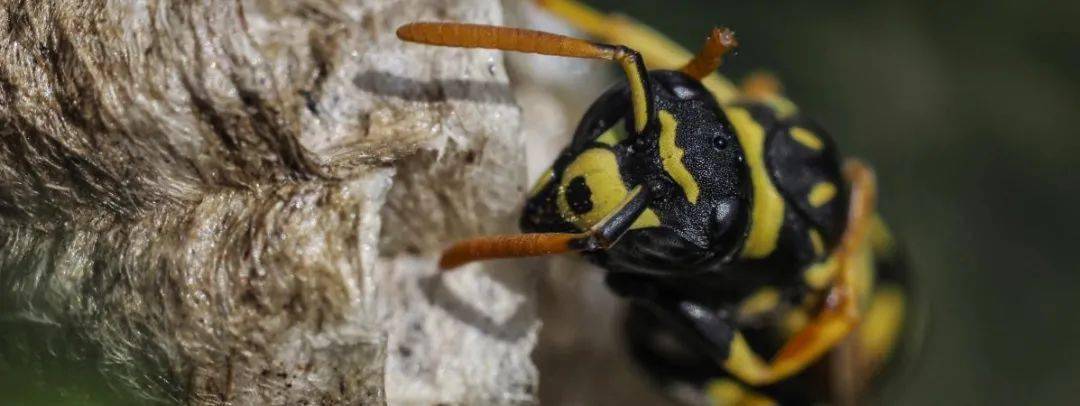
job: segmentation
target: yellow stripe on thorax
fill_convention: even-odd
[[[714,98],[722,105],[735,101],[737,97],[738,93],[734,85],[729,81],[718,73],[713,72],[701,81],[703,86],[713,94]]]
[[[742,253],[743,258],[764,258],[775,250],[780,230],[784,220],[784,201],[768,174],[765,161],[765,135],[764,130],[745,109],[728,107],[725,112],[735,128],[737,136],[742,146],[750,172],[753,194],[751,216],[751,228]]]
[[[659,152],[664,169],[681,188],[690,204],[696,204],[700,193],[700,189],[698,183],[682,161],[685,154],[685,150],[676,144],[676,139],[678,122],[670,112],[662,110],[658,113],[661,126],[661,131],[659,141]]]

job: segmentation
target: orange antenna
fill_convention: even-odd
[[[573,242],[589,238],[587,234],[560,233],[531,233],[515,235],[501,235],[475,238],[459,242],[446,249],[439,260],[439,269],[450,270],[470,262],[493,259],[551,255],[579,250]]]
[[[523,29],[475,24],[432,22],[420,22],[404,25],[397,30],[397,36],[402,40],[432,45],[471,48],[481,48],[559,56],[606,60],[618,62],[626,73],[630,86],[636,131],[640,133],[654,120],[655,114],[652,92],[646,68],[639,53],[627,47],[595,43],[580,39],[549,33]]]
[[[704,45],[695,57],[679,70],[688,75],[700,80],[704,78],[717,69],[722,64],[722,56],[739,45],[732,30],[725,28],[714,28],[711,32]]]
[[[587,252],[607,249],[619,239],[631,226],[634,221],[646,210],[650,194],[640,185],[630,191],[617,208],[588,230],[578,233],[532,233],[513,235],[500,235],[474,238],[456,243],[443,252],[438,266],[443,270],[450,270],[470,262],[491,259],[524,257],[549,255],[570,252]]]
[[[452,23],[419,22],[404,25],[397,30],[397,36],[403,40],[431,45],[470,48],[482,48],[559,56],[611,60],[615,60],[615,47],[608,45],[598,44],[575,38],[544,32],[515,28],[472,24]]]

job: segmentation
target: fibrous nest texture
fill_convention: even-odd
[[[41,326],[71,334],[91,349],[79,353],[144,399],[202,404],[513,403],[532,402],[537,374],[529,359],[537,328],[530,278],[472,268],[453,275],[436,275],[433,256],[446,242],[473,234],[510,231],[523,194],[524,160],[518,131],[519,119],[499,53],[404,44],[392,34],[398,26],[417,19],[500,23],[502,8],[495,0],[261,0],[192,2],[157,0],[4,1],[0,6],[0,317],[7,330]]]

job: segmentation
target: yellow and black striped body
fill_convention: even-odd
[[[642,184],[651,194],[650,206],[615,246],[587,256],[610,271],[662,275],[698,276],[717,281],[724,296],[741,297],[764,285],[806,287],[803,270],[826,257],[844,230],[847,213],[846,188],[840,174],[839,161],[831,140],[814,124],[798,116],[782,117],[765,104],[749,103],[722,107],[699,82],[673,70],[651,72],[657,103],[658,124],[641,136],[628,138],[629,99],[623,84],[605,93],[586,114],[570,144],[534,188],[520,223],[525,232],[580,232],[590,228],[614,210],[632,188]]]
[[[789,378],[762,386],[747,384],[727,370],[725,363],[719,363],[697,348],[691,333],[673,324],[647,304],[633,301],[625,325],[632,354],[652,378],[689,403],[728,405],[806,404],[833,401],[848,395],[837,394],[842,390],[863,393],[897,350],[906,320],[908,283],[904,257],[878,222],[873,230],[876,245],[859,254],[861,258],[856,270],[856,292],[861,297],[863,320],[861,325],[843,345],[845,349],[835,349]],[[765,359],[772,358],[785,342],[807,325],[821,306],[827,287],[789,286],[762,284],[750,293],[714,304],[713,310],[731,314],[734,328],[752,350]],[[688,298],[706,296],[719,285],[727,282],[700,278],[669,282]],[[853,368],[856,382],[848,382],[846,390],[836,376],[839,368]],[[836,355],[842,351],[854,351],[854,356],[846,360]],[[831,261],[826,259],[811,265],[821,267]],[[697,393],[700,397],[687,399],[685,395]],[[837,365],[846,362],[852,365]]]
[[[780,402],[803,404],[832,397],[826,393],[846,393],[849,404],[861,393],[862,381],[892,352],[905,312],[903,265],[883,223],[874,214],[876,186],[872,169],[856,160],[847,160],[842,168],[833,142],[779,93],[779,84],[763,74],[746,81],[741,92],[716,72],[722,57],[738,44],[731,29],[712,28],[700,52],[693,56],[649,29],[620,18],[602,14],[572,0],[545,0],[539,4],[589,33],[611,41],[607,44],[530,30],[462,23],[420,22],[400,26],[396,34],[403,40],[433,45],[493,49],[617,62],[627,79],[603,94],[586,113],[569,145],[531,191],[520,224],[526,234],[479,237],[455,243],[444,251],[438,266],[448,270],[476,260],[544,255],[575,251],[607,270],[606,285],[632,304],[627,325],[632,352],[657,380],[671,386],[689,386],[704,403],[733,404]],[[677,71],[647,69],[646,58],[663,66],[683,66]],[[821,384],[819,376],[844,378]],[[833,372],[815,374],[822,367]]]
[[[627,326],[634,354],[654,377],[669,385],[689,385],[708,393],[720,403],[771,398],[791,404],[827,398],[814,371],[824,367],[816,364],[787,380],[754,389],[726,372],[749,349],[767,359],[813,316],[838,270],[831,255],[844,232],[848,215],[847,185],[841,174],[839,157],[831,139],[813,122],[787,109],[760,102],[739,102],[723,105],[699,81],[675,71],[651,71],[650,75],[657,112],[656,124],[633,137],[630,91],[623,82],[602,95],[586,113],[570,144],[532,190],[520,223],[524,232],[582,232],[601,222],[638,185],[652,194],[647,208],[618,242],[606,250],[586,253],[586,258],[608,270],[608,285],[633,303]],[[862,345],[884,355],[891,351],[903,314],[902,288],[904,271],[882,223],[875,221],[870,244],[861,255],[855,285],[868,311],[883,314],[867,335],[874,343]],[[723,325],[687,329],[693,319],[673,320],[657,306],[723,314]],[[902,296],[877,301],[882,285]]]
[[[588,254],[589,258],[612,271],[667,275],[704,273],[722,270],[738,252],[749,228],[752,197],[750,175],[743,150],[732,126],[713,97],[697,81],[677,72],[653,70],[650,74],[656,101],[657,121],[640,136],[632,136],[629,94],[625,84],[618,85],[601,96],[586,113],[570,144],[534,188],[521,220],[522,230],[528,232],[558,232],[583,231],[593,226],[614,210],[630,189],[641,184],[652,196],[649,207],[617,244],[607,250]]]

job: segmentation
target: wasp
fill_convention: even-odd
[[[626,324],[631,353],[655,380],[669,388],[690,387],[701,395],[693,400],[717,404],[801,404],[823,401],[854,403],[893,351],[904,324],[907,301],[904,256],[875,210],[876,188],[873,170],[856,159],[842,160],[829,134],[788,100],[772,76],[753,75],[737,88],[717,72],[725,55],[738,45],[732,30],[712,28],[699,52],[693,55],[649,28],[568,0],[547,0],[539,4],[605,43],[522,29],[448,22],[417,22],[400,27],[396,34],[403,40],[431,45],[489,49],[613,61],[626,77],[601,95],[585,113],[570,142],[530,191],[519,223],[524,234],[481,237],[455,243],[443,252],[439,266],[447,271],[472,261],[576,252],[606,270],[605,284],[631,304]],[[669,69],[650,70],[645,61]]]

